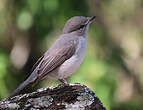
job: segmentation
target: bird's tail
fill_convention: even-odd
[[[37,74],[37,69],[35,69],[27,79],[23,82],[12,92],[8,98],[9,98],[13,96],[18,95],[18,93],[22,90],[28,85],[31,83],[32,83],[36,80],[38,75]]]
[[[10,95],[9,97],[15,96],[16,95],[30,83],[28,82],[30,81],[26,80],[20,84]]]

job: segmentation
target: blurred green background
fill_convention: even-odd
[[[93,90],[96,94],[101,100],[108,110],[143,110],[143,42],[143,0],[0,0],[0,71],[0,99],[7,97],[20,83],[26,79],[31,72],[31,69],[33,65],[37,60],[49,47],[59,35],[60,35],[65,22],[71,17],[76,16],[89,16],[96,15],[97,17],[95,21],[91,24],[87,38],[87,43],[86,54],[83,62],[77,72],[68,78],[69,83],[79,83],[84,84]],[[59,84],[59,82],[50,80],[51,79],[45,79],[33,88],[30,88],[27,90],[32,91],[37,88],[50,86]]]

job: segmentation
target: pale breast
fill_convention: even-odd
[[[78,43],[76,51],[74,55],[69,59],[62,64],[58,70],[58,78],[62,78],[60,79],[68,77],[70,75],[74,72],[75,72],[82,62],[82,61],[84,57],[85,50],[86,44],[86,39],[83,37],[79,37],[79,43]]]

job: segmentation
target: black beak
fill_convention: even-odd
[[[95,16],[91,16],[93,17],[89,17],[89,22],[91,22],[97,17]]]
[[[86,25],[92,22],[96,17],[97,16],[94,16],[86,18],[88,19],[85,25]]]

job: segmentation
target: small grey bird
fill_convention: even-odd
[[[86,44],[86,37],[88,30],[89,24],[94,20],[95,16],[90,17],[77,16],[70,18],[66,23],[62,33],[59,37],[53,44],[37,62],[36,62],[34,71],[31,74],[16,90],[14,90],[10,96],[10,97],[15,95],[17,94],[24,88],[28,85],[31,84],[35,85],[37,82],[43,79],[48,76],[49,77],[60,81],[64,84],[67,84],[67,81],[64,79],[66,78],[74,72],[75,72],[82,62],[84,56]]]

